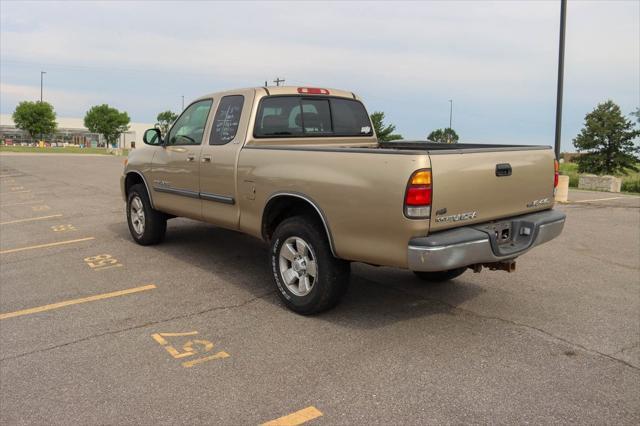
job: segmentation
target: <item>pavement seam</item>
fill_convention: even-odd
[[[0,359],[1,362],[17,359],[30,355],[49,351],[83,342],[94,339],[110,335],[115,335],[129,331],[177,320],[188,318],[216,311],[241,308],[256,301],[264,298],[275,293],[275,290],[263,294],[252,298],[238,304],[220,306],[169,318],[145,323],[117,330],[112,330],[105,332],[88,336],[83,338],[53,346],[24,353]]]
[[[628,346],[622,348],[613,353],[612,354],[612,355],[619,354],[624,352],[635,348],[639,346],[640,346],[640,340],[639,342],[635,342],[635,343]]]
[[[425,301],[438,303],[448,307],[453,310],[472,315],[483,319],[501,321],[519,327],[535,331],[550,338],[582,350],[593,355],[597,355],[622,364],[633,369],[640,371],[640,367],[618,358],[611,356],[622,351],[615,352],[611,355],[589,348],[577,343],[575,343],[564,338],[553,334],[543,329],[537,327],[512,320],[494,316],[486,315],[454,305],[439,299],[430,298],[406,292],[401,290],[367,278],[359,277],[362,279],[375,284],[384,288],[404,295],[418,298]]]

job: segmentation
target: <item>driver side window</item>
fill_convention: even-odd
[[[204,129],[213,101],[209,99],[197,102],[189,106],[178,119],[172,127],[167,140],[167,145],[200,145],[203,137]]]

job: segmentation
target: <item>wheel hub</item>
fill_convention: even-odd
[[[144,233],[145,223],[144,207],[142,201],[138,195],[136,195],[131,199],[130,208],[130,220],[133,227],[135,231],[138,235],[142,235]]]
[[[317,267],[315,255],[310,245],[300,237],[289,237],[280,248],[279,257],[280,276],[282,281],[290,292],[297,296],[304,296],[310,293],[317,279]]]

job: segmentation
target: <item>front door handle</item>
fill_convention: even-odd
[[[187,156],[186,160],[187,162],[191,162],[195,160],[195,154],[191,153],[190,152]]]
[[[211,158],[212,159],[210,155],[203,155],[201,158],[201,162],[211,162]]]

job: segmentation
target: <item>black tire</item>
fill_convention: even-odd
[[[456,278],[461,275],[466,271],[467,267],[458,268],[449,270],[432,272],[420,271],[414,271],[414,274],[424,281],[431,282],[435,283],[448,281]]]
[[[331,251],[329,242],[322,225],[312,218],[297,216],[285,220],[278,225],[271,240],[270,257],[273,278],[279,296],[285,305],[294,312],[305,315],[315,314],[332,308],[337,305],[348,288],[350,273],[350,263],[346,261],[335,258]],[[286,248],[297,246],[299,239],[307,246],[306,250],[298,251],[297,261],[302,261],[303,270],[295,271],[294,261],[281,257],[281,253],[291,255]],[[293,278],[287,286],[284,277],[286,271],[297,274],[298,278]],[[301,282],[305,277],[308,279],[306,288]],[[315,260],[315,269],[309,265]],[[300,257],[300,252],[308,254]],[[301,294],[296,294],[292,291],[300,291]],[[316,275],[312,277],[312,268]],[[297,287],[292,290],[290,286]]]
[[[166,231],[167,218],[163,213],[153,209],[149,200],[145,185],[141,184],[136,184],[131,187],[128,192],[127,203],[127,221],[130,232],[135,242],[141,245],[152,245],[161,242],[164,238]],[[137,218],[132,218],[132,214],[136,217],[136,212],[132,213],[132,205],[139,205],[136,200],[139,200],[142,206],[143,216],[142,229],[135,222]]]

